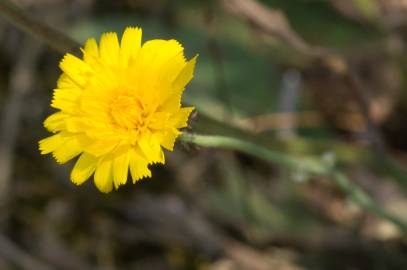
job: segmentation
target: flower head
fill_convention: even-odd
[[[184,58],[183,48],[176,40],[150,40],[141,45],[142,29],[129,27],[124,30],[120,44],[116,33],[106,33],[102,35],[99,46],[93,37],[87,41],[83,49],[83,60],[67,53],[59,64],[63,73],[58,80],[51,106],[59,110],[45,120],[44,125],[53,135],[40,141],[39,146],[42,154],[52,153],[57,162],[64,163],[78,156],[80,156],[71,172],[71,182],[80,185],[94,173],[94,183],[101,192],[108,192],[126,183],[129,169],[134,183],[144,177],[151,177],[151,172],[148,167],[149,164],[165,162],[163,148],[172,151],[176,138],[181,134],[180,129],[187,126],[187,121],[193,107],[181,107],[181,96],[186,85],[192,79],[196,57],[188,61]]]

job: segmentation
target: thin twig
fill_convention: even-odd
[[[0,255],[5,258],[9,260],[20,268],[30,270],[49,270],[54,269],[49,266],[39,261],[33,257],[29,254],[20,249],[16,244],[11,241],[5,236],[0,234]]]
[[[289,46],[305,55],[313,57],[318,56],[323,52],[319,49],[310,45],[304,40],[294,31],[292,29],[284,14],[280,11],[268,8],[263,4],[255,0],[222,0],[223,5],[227,11],[243,18],[254,26],[268,34],[276,37]]]
[[[240,119],[235,121],[237,126],[243,129],[258,133],[268,130],[281,130],[295,128],[313,128],[322,126],[322,119],[320,113],[313,111],[303,111],[301,112],[281,112],[258,115],[253,117]]]
[[[366,123],[366,127],[365,128],[370,142],[373,148],[379,156],[386,156],[386,145],[384,141],[381,133],[379,129],[374,122],[371,115],[370,108],[370,103],[369,98],[365,95],[368,91],[361,80],[357,73],[349,71],[344,77],[345,82],[349,84],[349,92],[354,98],[358,104],[361,110],[361,112]]]
[[[9,96],[6,101],[4,109],[0,121],[0,190],[0,195],[1,201],[5,201],[11,175],[13,171],[13,163],[15,148],[20,128],[20,117],[24,104],[24,100],[27,94],[33,87],[35,66],[38,61],[42,46],[38,43],[24,37],[24,42],[18,55],[18,58],[12,70],[9,86]]]
[[[62,53],[71,52],[78,52],[80,45],[75,41],[63,33],[51,27],[45,23],[34,18],[12,2],[8,0],[0,0],[0,15],[12,24],[24,31],[24,32],[28,32],[39,38],[51,47],[57,51]]]

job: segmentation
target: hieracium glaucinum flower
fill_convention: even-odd
[[[181,44],[174,40],[162,40],[156,39],[141,43],[142,29],[129,27],[124,30],[120,44],[116,33],[106,33],[102,35],[99,44],[92,38],[87,41],[83,49],[83,60],[67,53],[59,64],[63,72],[57,83],[51,106],[59,110],[44,121],[44,126],[55,134],[40,141],[39,146],[42,154],[52,153],[57,162],[61,164],[79,156],[71,172],[71,181],[79,185],[85,182],[94,173],[94,183],[101,192],[108,192],[126,183],[129,171],[134,182],[144,177],[151,177],[151,172],[148,167],[149,164],[165,162],[163,148],[172,151],[176,139],[181,133],[180,129],[187,126],[187,121],[193,107],[181,107],[181,96],[186,86],[193,76],[196,58],[186,61]]]

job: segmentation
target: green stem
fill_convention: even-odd
[[[326,176],[332,179],[336,184],[340,188],[347,194],[353,202],[365,210],[369,211],[377,216],[387,220],[399,227],[403,232],[407,232],[407,224],[378,205],[369,195],[356,185],[349,180],[345,175],[324,162],[322,160],[314,159],[299,158],[272,151],[264,147],[249,142],[234,138],[222,136],[201,135],[185,133],[181,136],[181,140],[201,146],[206,147],[236,150],[256,157],[263,160],[269,161],[288,168],[300,169],[312,174]]]
[[[0,0],[0,13],[1,17],[5,19],[10,23],[19,28],[25,32],[29,32],[38,38],[42,40],[51,47],[56,50],[62,53],[71,52],[78,52],[80,45],[75,41],[64,34],[44,23],[32,17],[19,7],[11,1],[7,0]]]
[[[407,232],[407,224],[387,211],[383,208],[378,205],[370,196],[357,186],[350,181],[343,173],[336,171],[332,171],[329,176],[331,176],[335,182],[343,191],[347,193],[354,203],[382,218],[387,220],[391,222],[400,228],[403,232]]]

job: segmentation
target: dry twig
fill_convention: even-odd
[[[37,20],[29,15],[12,2],[8,0],[0,0],[0,12],[1,16],[17,27],[24,31],[32,34],[41,40],[45,41],[46,44],[50,46],[54,49],[63,53],[68,52],[76,52],[80,47],[77,42],[73,40],[59,31],[49,26],[41,21]]]
[[[16,63],[11,73],[11,76],[9,84],[9,96],[6,102],[0,124],[1,127],[0,134],[0,197],[3,202],[7,193],[8,185],[13,169],[14,152],[20,128],[20,120],[21,114],[24,104],[24,100],[26,96],[31,89],[35,80],[35,65],[37,64],[42,48],[37,42],[34,42],[30,39],[25,38],[22,46]]]
[[[30,255],[26,253],[17,246],[6,237],[0,234],[0,255],[5,258],[9,260],[15,264],[23,269],[32,270],[49,270],[54,269],[49,266],[39,261]]]
[[[262,31],[266,32],[268,34],[276,37],[296,50],[306,55],[319,55],[320,53],[317,48],[312,47],[308,44],[292,30],[286,18],[282,12],[268,8],[262,4],[254,0],[222,0],[223,4],[226,10],[233,14],[243,18]]]

